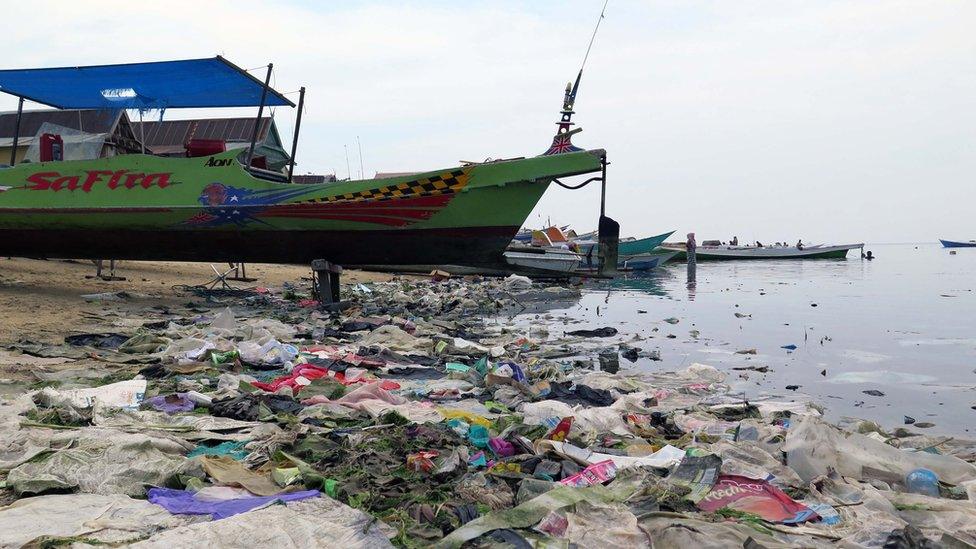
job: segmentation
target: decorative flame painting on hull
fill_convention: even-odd
[[[230,186],[215,182],[205,187],[198,199],[205,209],[184,222],[189,225],[216,226],[232,224],[242,226],[254,222],[266,224],[265,218],[293,218],[338,220],[378,224],[394,227],[404,227],[429,218],[449,204],[454,195],[467,185],[468,173],[464,168],[429,177],[360,191],[288,203],[283,202],[308,194],[315,189],[309,188],[275,189],[255,190]]]

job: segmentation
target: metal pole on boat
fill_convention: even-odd
[[[265,104],[267,92],[269,88],[272,71],[273,67],[273,63],[269,63],[267,67],[267,72],[266,77],[262,91],[258,114],[256,119],[247,157],[247,167],[250,168],[255,148],[258,135],[260,122],[263,115],[263,109]]]
[[[139,110],[140,134],[141,154],[145,154],[145,139],[144,128],[143,113],[142,109]]]
[[[24,100],[24,97],[19,97],[18,107],[12,146],[10,156],[10,164],[11,166],[15,165],[17,148],[19,139],[19,134],[21,123]]]
[[[299,93],[298,109],[295,128],[293,138],[293,142],[291,152],[291,156],[288,174],[288,182],[292,183],[293,171],[294,167],[300,128],[302,117],[305,91],[305,87],[301,87]]]
[[[605,202],[608,159],[604,155],[601,159],[601,212],[598,225],[598,243],[600,266],[600,274],[606,276],[613,276],[617,271],[619,235],[619,224],[605,215]]]
[[[601,217],[605,217],[605,206],[606,190],[607,168],[607,163],[605,155],[601,160],[602,171],[601,174],[601,208],[600,212]]]

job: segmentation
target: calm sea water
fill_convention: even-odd
[[[633,346],[660,351],[661,361],[642,359],[633,364],[621,359],[621,368],[674,370],[699,361],[728,372],[732,388],[748,396],[777,394],[787,399],[808,398],[826,406],[828,417],[852,416],[875,420],[889,428],[904,425],[904,416],[936,424],[926,432],[976,436],[976,342],[976,249],[961,249],[953,256],[938,243],[866,245],[878,257],[872,261],[861,260],[856,250],[845,260],[698,262],[696,285],[688,287],[685,264],[671,264],[652,276],[588,284],[581,300],[550,312],[552,331],[613,326],[622,333],[613,342],[640,336]],[[539,316],[525,313],[518,319],[524,323],[539,322]],[[768,373],[733,369],[768,366]],[[882,391],[884,396],[865,395],[866,390]],[[787,385],[800,385],[796,391],[786,390]],[[756,354],[735,354],[755,348]],[[795,351],[782,348],[796,344]],[[676,325],[663,321],[676,318]]]

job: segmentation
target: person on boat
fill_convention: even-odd
[[[796,245],[796,248],[799,250],[803,250],[803,246],[802,239],[799,239]]]
[[[733,236],[733,239],[730,241],[730,245],[733,246],[738,246],[738,240],[737,236]]]
[[[756,247],[758,248],[762,248],[763,246],[763,244],[761,242],[757,240],[756,243]]]

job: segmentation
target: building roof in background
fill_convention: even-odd
[[[264,83],[218,55],[213,58],[106,65],[0,70],[0,91],[61,109],[119,108],[140,110],[161,109],[258,106],[261,102]],[[269,106],[294,106],[292,102],[270,87],[263,103]]]
[[[185,152],[184,145],[191,139],[212,139],[223,140],[229,143],[235,142],[250,143],[254,127],[255,117],[242,118],[225,118],[203,119],[132,122],[133,131],[138,138],[142,136],[140,124],[144,126],[146,146],[158,154],[176,154]],[[272,126],[272,117],[263,117],[258,128],[258,143],[264,142]]]
[[[408,171],[406,172],[376,172],[374,179],[380,179],[400,177],[410,176],[419,174],[424,172],[414,171]]]
[[[49,110],[23,110],[20,128],[18,133],[20,137],[34,137],[42,125],[46,122],[95,134],[112,132],[125,111],[117,110]],[[0,113],[0,138],[12,138],[16,127],[17,113],[13,112]]]
[[[297,174],[293,176],[292,182],[299,184],[318,184],[337,181],[335,174],[313,174],[297,175]]]

